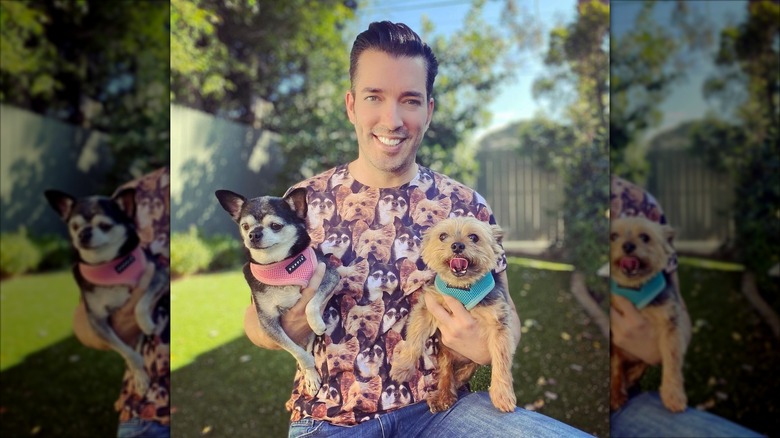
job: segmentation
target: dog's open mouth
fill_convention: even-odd
[[[623,274],[629,277],[638,275],[645,265],[642,262],[638,257],[630,256],[624,256],[619,261],[619,266]]]
[[[460,257],[454,257],[449,261],[451,273],[457,277],[462,276],[466,274],[469,266],[469,262],[467,259]]]

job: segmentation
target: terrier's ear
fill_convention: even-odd
[[[295,189],[290,192],[283,198],[284,200],[296,214],[300,218],[305,220],[307,216],[307,188],[300,187]]]
[[[243,206],[246,201],[246,198],[236,193],[226,190],[216,190],[215,195],[223,208],[227,211],[237,224],[240,220],[240,213]]]
[[[661,226],[664,239],[664,248],[669,255],[675,252],[673,245],[673,240],[676,235],[676,231],[672,227],[667,224]]]
[[[500,254],[502,250],[501,246],[504,235],[504,232],[499,225],[493,224],[491,227],[492,232],[495,243],[493,249],[496,254]]]

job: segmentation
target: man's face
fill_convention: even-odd
[[[367,50],[360,55],[354,80],[354,91],[349,91],[346,96],[346,105],[349,118],[356,130],[359,146],[359,156],[357,160],[363,170],[377,171],[381,174],[398,176],[410,171],[415,161],[416,154],[423,137],[430,123],[434,105],[433,98],[426,98],[426,73],[425,62],[422,57],[393,57],[381,51]]]

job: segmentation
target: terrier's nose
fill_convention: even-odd
[[[623,249],[626,254],[630,254],[631,253],[636,249],[636,245],[630,242],[625,242],[622,246]]]
[[[454,242],[451,246],[452,251],[455,253],[459,254],[463,252],[465,248],[465,246],[463,243],[459,242]]]

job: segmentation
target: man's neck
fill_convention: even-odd
[[[375,169],[371,169],[358,159],[349,163],[348,168],[351,175],[360,183],[365,186],[375,188],[388,188],[399,187],[412,181],[418,172],[418,166],[415,162],[405,170],[397,172],[382,172]]]

